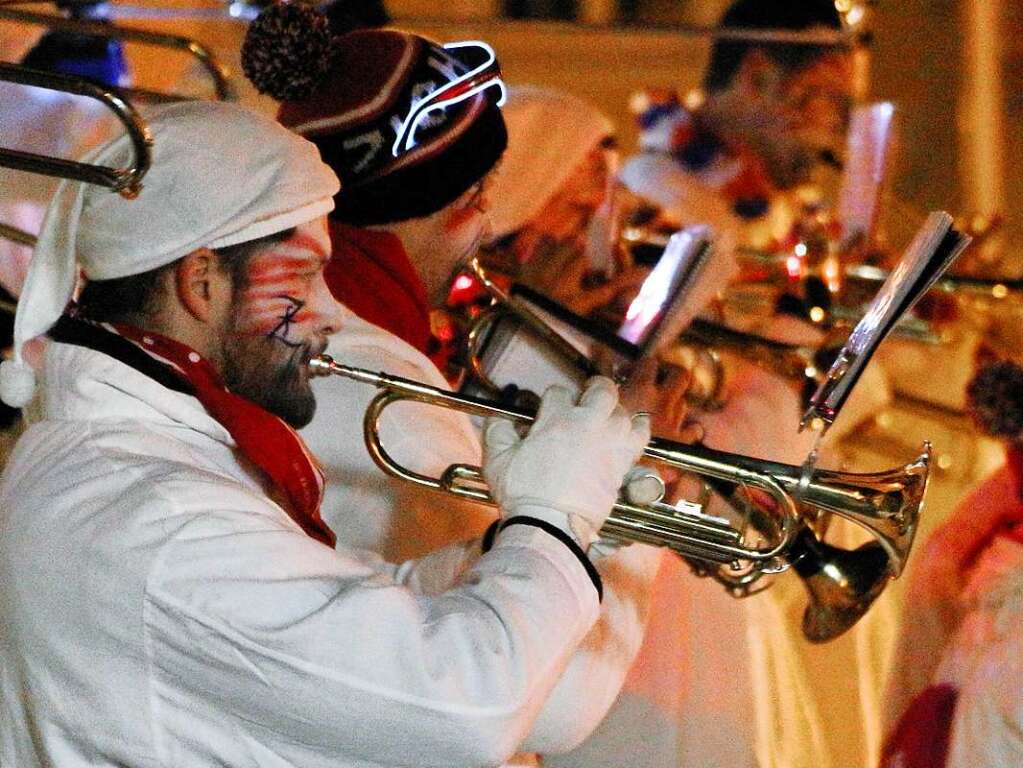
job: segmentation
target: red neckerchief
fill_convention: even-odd
[[[424,284],[412,264],[399,238],[390,233],[360,228],[331,220],[329,225],[333,254],[324,271],[325,280],[333,296],[362,318],[394,334],[425,354],[429,354],[431,338],[430,311]]]
[[[880,768],[941,768],[946,765],[955,705],[959,690],[950,682],[929,686],[915,696],[884,747]],[[994,526],[989,536],[979,542],[965,560],[968,569],[996,537],[1007,537],[1023,543],[1023,451],[1017,444],[1010,444],[1006,457],[1006,465],[1011,474],[1017,495],[1015,507],[1008,507],[1001,525]]]
[[[228,390],[211,364],[188,346],[163,336],[126,325],[93,326],[99,331],[106,329],[113,331],[171,370],[192,388],[194,394],[209,414],[229,432],[242,454],[267,475],[282,498],[285,511],[309,536],[333,548],[337,537],[321,518],[319,510],[324,491],[324,477],[322,471],[296,431],[281,419],[247,399],[232,393]]]
[[[880,768],[943,768],[946,764],[951,735],[953,715],[958,692],[951,684],[942,684],[928,687],[915,697],[894,732],[885,745],[880,762]]]

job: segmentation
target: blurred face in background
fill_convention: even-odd
[[[824,152],[838,158],[844,149],[852,102],[853,56],[847,51],[829,52],[796,71],[788,71],[755,48],[744,59],[730,87],[714,96],[718,113],[717,127],[723,128],[730,138],[748,146],[764,161],[772,181],[779,188],[786,189],[806,181]]]
[[[788,124],[800,145],[807,151],[819,157],[822,151],[832,152],[837,158],[844,151],[852,104],[853,60],[852,55],[846,52],[836,52],[822,57],[809,66],[800,70],[787,79],[782,96],[782,109],[788,120]]]
[[[617,168],[617,150],[599,145],[592,149],[574,169],[569,177],[544,207],[539,215],[526,227],[534,233],[558,241],[563,241],[585,232],[594,214],[603,206],[611,207]]]

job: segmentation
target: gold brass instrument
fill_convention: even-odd
[[[111,39],[174,50],[188,55],[196,60],[211,81],[213,97],[217,100],[231,100],[236,97],[227,70],[207,47],[196,40],[183,36],[131,27],[118,26],[111,23],[35,12],[9,7],[0,6],[0,19],[32,26],[41,26],[51,30],[71,33],[85,36]],[[179,94],[168,93],[142,88],[129,87],[117,89],[129,98],[139,101],[160,102],[186,100],[196,97]]]
[[[825,380],[826,374],[837,348],[827,344],[817,347],[785,343],[753,333],[738,331],[723,325],[696,317],[683,332],[677,344],[662,355],[667,362],[679,364],[691,372],[692,380],[687,398],[691,404],[704,410],[716,410],[723,406],[726,372],[720,353],[727,352],[789,382],[799,390],[804,400]]]
[[[987,299],[994,301],[1023,299],[1023,278],[995,277],[978,277],[959,275],[946,275],[937,280],[932,290],[938,292],[972,298]],[[879,285],[887,279],[889,271],[878,267],[862,264],[847,265],[844,271],[848,278],[869,284]]]
[[[756,334],[738,331],[697,317],[684,329],[677,343],[661,355],[665,362],[679,365],[693,373],[693,381],[686,395],[690,404],[705,410],[716,410],[722,406],[726,372],[719,352],[727,351],[789,381],[805,394],[821,383],[830,364],[829,353],[833,351],[829,346],[818,348],[782,343]],[[525,303],[496,284],[474,258],[469,264],[472,273],[487,290],[494,305],[479,315],[471,325],[467,337],[467,361],[474,382],[497,397],[503,389],[488,376],[481,352],[484,341],[496,323],[505,318],[511,318],[522,325],[569,364],[578,374],[580,381],[601,372],[594,363],[560,335]],[[625,238],[634,242],[639,238],[629,227]]]
[[[857,260],[861,256],[856,243],[841,243],[826,233],[830,213],[818,210],[814,215],[823,220],[816,232],[804,237],[790,250],[764,251],[753,248],[739,248],[737,255],[744,269],[736,294],[728,297],[730,302],[740,307],[751,299],[740,294],[742,286],[772,286],[782,291],[800,290],[809,294],[811,281],[819,284],[814,296],[817,305],[808,307],[809,320],[823,327],[851,327],[862,317],[857,301],[865,295],[871,295],[890,275],[891,270]],[[1005,302],[1020,302],[1023,298],[1023,278],[997,274],[974,258],[982,275],[942,275],[929,290],[931,294],[967,300],[966,308],[1003,307]],[[946,340],[940,325],[911,315],[903,317],[893,333],[899,338],[930,344],[941,344]],[[999,215],[976,215],[955,219],[956,229],[973,238],[970,249],[963,259],[978,252],[978,245],[998,229],[1002,220]],[[633,236],[643,242],[641,230]]]
[[[87,79],[63,74],[30,69],[0,62],[0,80],[88,97],[99,101],[111,110],[127,131],[132,144],[133,154],[132,164],[124,168],[113,168],[0,147],[0,166],[51,176],[76,180],[108,187],[126,197],[134,197],[141,188],[141,181],[151,164],[151,137],[147,126],[129,102],[114,90],[103,87]]]
[[[936,293],[956,295],[972,298],[984,298],[996,301],[1023,298],[1023,277],[999,277],[954,275],[945,275],[937,281],[931,290]],[[846,282],[853,281],[870,286],[879,286],[889,277],[890,270],[869,264],[851,263],[839,267],[840,286],[844,286]],[[775,267],[774,274],[745,282],[749,284],[774,285],[787,288],[786,283],[791,282],[791,277],[783,273],[784,255],[768,254],[755,255],[747,251],[744,257],[764,265]],[[828,286],[829,280],[822,277],[822,281]],[[841,294],[841,289],[832,292]]]
[[[764,306],[765,297],[742,290],[748,287],[772,287],[784,292],[805,284],[807,277],[819,278],[824,290],[819,305],[808,308],[808,319],[825,330],[850,328],[861,318],[860,310],[840,304],[841,289],[847,279],[883,283],[888,273],[878,278],[876,269],[853,263],[842,268],[834,256],[822,260],[820,264],[808,266],[805,262],[806,254],[764,252],[748,248],[739,248],[736,254],[742,269],[735,285],[726,292],[723,302],[742,314],[773,314],[774,306]],[[669,234],[643,226],[632,225],[622,228],[621,242],[628,250],[647,249],[661,251],[667,246]],[[941,343],[940,334],[926,321],[907,314],[893,331],[897,337],[929,344]],[[741,339],[722,332],[721,343],[741,355]],[[748,343],[756,347],[762,343],[773,344],[770,340],[749,333]],[[748,359],[759,364],[773,355],[766,355],[759,348]],[[946,290],[959,278],[945,277],[934,290]],[[995,284],[990,287],[995,294],[1004,290]],[[790,259],[799,266],[795,270],[789,264]],[[788,365],[782,364],[777,372],[781,373]],[[773,366],[767,364],[766,369],[775,370]]]
[[[794,567],[806,583],[811,598],[803,619],[803,632],[813,642],[824,642],[844,632],[867,610],[888,579],[901,573],[914,537],[928,477],[930,445],[908,466],[886,472],[862,474],[812,470],[653,438],[644,452],[646,458],[731,486],[753,487],[770,495],[776,506],[766,533],[760,546],[724,519],[705,514],[698,505],[673,506],[660,500],[640,507],[620,499],[600,534],[626,542],[637,542],[666,547],[699,564],[735,596],[744,595],[761,575]],[[396,478],[486,504],[494,503],[477,466],[453,464],[439,477],[424,476],[395,462],[381,443],[377,424],[386,406],[405,400],[452,409],[476,416],[506,418],[521,424],[532,423],[533,415],[523,410],[433,387],[418,382],[344,365],[323,354],[309,362],[312,375],[336,375],[378,387],[381,391],[370,404],[364,417],[364,434],[368,450],[382,471]],[[833,512],[869,530],[876,540],[850,553],[819,543],[807,525],[802,510]]]
[[[800,286],[806,286],[808,282],[805,278],[795,281],[781,271],[774,275],[751,280],[745,279],[731,287],[723,298],[723,304],[740,313],[756,315],[773,312],[776,294],[765,297],[762,292],[746,290],[761,287],[774,287],[780,292],[789,292]],[[840,301],[841,295],[822,287],[820,294],[811,301],[804,301],[806,308],[806,320],[825,331],[848,331],[864,316],[860,308],[844,304]],[[941,344],[943,340],[941,331],[928,321],[908,314],[902,317],[892,332],[893,337],[931,345]],[[848,272],[842,269],[843,280]]]
[[[0,222],[0,237],[20,245],[26,246],[31,248],[35,246],[37,238],[30,233],[13,226]]]
[[[585,378],[602,373],[593,362],[553,329],[527,305],[505,291],[493,281],[481,264],[477,256],[468,261],[468,267],[479,282],[487,291],[494,303],[491,309],[480,314],[471,325],[466,338],[468,363],[475,380],[487,389],[495,393],[500,392],[500,387],[489,379],[479,353],[483,341],[504,312],[511,314],[557,353]]]

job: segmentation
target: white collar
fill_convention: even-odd
[[[186,428],[233,449],[237,446],[228,431],[210,415],[194,396],[168,389],[142,373],[106,354],[80,346],[50,341],[46,347],[38,405],[44,419],[93,421],[104,420],[139,420]]]

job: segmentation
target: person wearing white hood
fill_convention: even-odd
[[[512,86],[504,112],[509,134],[509,148],[490,187],[490,232],[480,257],[525,285],[583,316],[612,302],[618,296],[635,293],[648,271],[620,261],[617,242],[621,216],[620,189],[617,176],[619,158],[613,122],[593,105],[568,92],[533,86]]]
[[[743,603],[733,600],[718,583],[695,579],[684,562],[666,557],[656,578],[643,645],[618,698],[594,734],[573,751],[545,756],[545,765],[561,768],[611,768],[615,766],[732,766],[817,764],[829,758],[829,747],[819,733],[819,702],[810,695],[808,679],[796,660],[803,643],[793,614],[802,607],[804,589],[795,576],[788,576],[768,594]],[[483,254],[491,263],[515,275],[515,279],[582,314],[636,285],[633,274],[626,273],[610,284],[588,290],[581,283],[586,270],[600,258],[593,258],[594,234],[613,231],[613,217],[606,193],[613,181],[615,162],[607,156],[613,125],[597,109],[571,94],[529,86],[512,88],[504,111],[510,142],[490,191],[491,239]],[[802,410],[798,391],[788,381],[728,355],[728,401],[722,411],[695,413],[706,445],[722,450],[800,464],[813,447],[814,435],[796,433]],[[678,109],[663,112],[644,137],[650,151],[629,161],[621,176],[634,193],[646,193],[688,224],[711,224],[721,270],[728,271],[732,248],[744,236],[741,212],[761,213],[762,199],[732,200],[711,182],[722,181],[723,171],[742,171],[739,163],[724,163],[707,177],[687,172],[671,154],[653,151],[654,138],[668,138],[677,124]],[[820,343],[817,334],[793,318],[781,318],[772,326],[802,343]],[[838,23],[833,6],[817,4],[810,8],[792,8],[791,17],[819,14]],[[889,394],[884,381],[871,380],[877,399],[859,410],[869,412]],[[852,425],[856,414],[848,413],[836,426],[831,441]],[[773,743],[776,729],[792,736],[784,744]],[[825,62],[824,72],[841,71],[841,62]],[[666,431],[654,415],[654,433]],[[771,62],[756,58],[760,69]]]
[[[1002,441],[1005,451],[1004,464],[958,502],[956,508],[934,532],[916,557],[885,693],[886,737],[879,768],[998,768],[1023,764],[1023,711],[1020,619],[1023,608],[1023,370],[1018,357],[992,359],[979,366],[967,388],[967,411],[983,432]]]
[[[293,428],[309,422],[315,408],[307,364],[344,321],[322,278],[329,249],[325,219],[340,185],[311,144],[256,113],[229,104],[181,103],[150,111],[154,163],[134,201],[76,182],[62,182],[46,217],[16,317],[14,359],[0,364],[0,395],[13,406],[33,399],[37,376],[20,355],[27,340],[49,332],[32,423],[19,441],[0,481],[0,764],[15,766],[399,766],[497,765],[527,740],[570,657],[599,615],[601,580],[584,552],[609,512],[623,477],[649,438],[649,421],[623,412],[613,383],[595,378],[575,405],[564,390],[547,392],[537,421],[524,439],[504,420],[486,427],[484,473],[502,509],[483,552],[478,540],[396,567],[341,545],[319,515],[323,477]],[[117,164],[131,151],[121,137],[85,159]],[[86,281],[77,313],[64,313],[81,269]]]
[[[658,767],[668,765],[753,765],[753,727],[749,704],[753,697],[748,668],[744,608],[712,581],[696,579],[682,560],[666,556],[646,580],[633,582],[637,593],[650,594],[647,629],[637,658],[614,705],[592,735],[572,751],[544,756],[544,765],[560,768],[592,768],[625,765]],[[491,189],[492,240],[485,255],[534,289],[583,314],[638,285],[628,272],[606,285],[589,290],[580,284],[591,259],[592,239],[613,230],[615,211],[607,193],[614,186],[616,163],[606,140],[613,136],[613,124],[598,109],[571,94],[534,87],[512,87],[505,111],[510,143]],[[653,414],[655,434],[680,427],[666,424],[666,414]],[[721,637],[729,637],[728,647],[722,647]],[[613,218],[604,227],[603,217]]]
[[[647,641],[617,709],[618,720],[608,719],[574,765],[591,767],[620,765],[622,732],[648,747],[639,766],[845,766],[848,754],[870,750],[880,715],[880,683],[896,609],[889,595],[882,598],[864,621],[826,651],[808,646],[798,629],[806,592],[793,573],[779,576],[768,592],[735,605],[705,582],[693,590],[687,573],[661,571]],[[822,153],[834,154],[844,139],[851,87],[851,61],[847,50],[813,45],[764,45],[723,39],[715,42],[704,78],[703,105],[690,111],[676,97],[654,94],[639,104],[640,152],[625,161],[620,178],[631,191],[656,203],[681,224],[706,223],[714,229],[717,249],[730,257],[735,247],[770,235],[784,216],[778,193],[804,181]],[[799,465],[814,447],[814,435],[796,431],[803,411],[798,390],[792,383],[726,351],[725,407],[695,415],[705,430],[703,443],[713,448]],[[734,0],[721,18],[721,26],[805,30],[839,28],[842,23],[832,0],[792,3],[781,0]],[[825,444],[829,447],[892,399],[889,385],[874,365],[861,382]],[[757,331],[772,339],[800,345],[819,346],[821,333],[796,317],[776,315]],[[857,667],[858,690],[852,693],[814,678],[813,665],[846,659]],[[839,728],[823,729],[824,712],[839,706],[849,713]],[[832,543],[850,545],[857,533],[840,522],[829,533]],[[698,672],[678,663],[679,655],[702,659]],[[683,653],[666,641],[684,632],[688,642]],[[831,464],[836,457],[825,451],[820,465]]]

